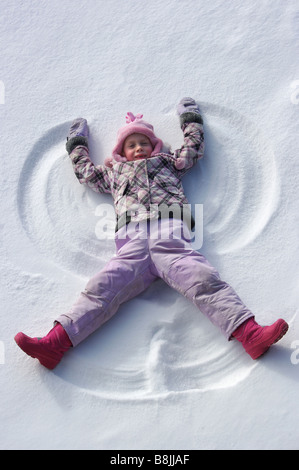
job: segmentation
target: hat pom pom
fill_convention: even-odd
[[[134,114],[132,112],[128,112],[126,116],[126,123],[129,124],[136,121],[137,119],[137,121],[141,119],[142,119],[143,115],[138,113],[135,117]]]

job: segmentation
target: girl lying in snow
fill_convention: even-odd
[[[260,327],[256,322],[253,314],[236,294],[232,287],[221,279],[216,269],[210,265],[203,255],[192,248],[190,230],[194,222],[188,212],[189,205],[183,190],[181,178],[203,155],[204,147],[203,121],[196,103],[192,98],[183,98],[178,105],[178,112],[184,137],[184,145],[173,153],[162,152],[162,141],[155,135],[153,126],[143,120],[141,115],[127,114],[127,124],[119,130],[111,158],[105,161],[105,165],[95,166],[89,158],[87,121],[81,118],[74,121],[69,132],[66,147],[72,162],[75,173],[80,183],[85,183],[95,191],[109,193],[113,196],[116,214],[116,254],[101,271],[90,280],[70,311],[61,315],[56,319],[54,328],[43,338],[31,338],[22,333],[16,335],[15,340],[21,349],[30,356],[38,359],[43,366],[52,369],[58,364],[67,350],[77,345],[113,316],[121,304],[142,292],[156,279],[160,278],[193,302],[228,339],[236,338],[252,358],[256,359],[264,353],[288,331],[288,324],[280,318],[271,326]]]

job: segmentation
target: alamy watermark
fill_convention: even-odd
[[[3,104],[5,104],[5,86],[3,82],[3,81],[0,80],[0,105]]]
[[[95,215],[100,218],[95,227],[96,237],[101,240],[113,239],[117,238],[118,240],[135,238],[137,232],[140,239],[183,239],[192,244],[194,249],[198,250],[202,247],[203,241],[203,204],[195,204],[192,216],[191,204],[185,204],[181,205],[177,204],[168,205],[164,204],[159,205],[155,204],[146,207],[141,204],[127,204],[126,197],[121,200],[121,215],[118,219],[118,229],[116,234],[115,231],[116,226],[113,207],[108,204],[102,204],[98,205],[95,211]],[[156,222],[160,220],[163,220],[163,225]]]
[[[299,340],[294,340],[291,344],[291,348],[295,350],[294,351],[291,355],[290,359],[292,364],[294,365],[298,365],[299,363]]]
[[[292,103],[296,105],[299,104],[299,80],[295,80],[291,83],[290,87],[292,91],[291,92],[290,99]]]

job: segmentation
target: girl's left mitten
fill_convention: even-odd
[[[75,147],[79,145],[83,145],[87,147],[88,147],[88,141],[89,131],[87,123],[87,120],[83,118],[76,118],[72,123],[68,133],[67,138],[66,148],[69,154],[70,154]]]
[[[180,119],[180,123],[181,127],[186,123],[193,122],[197,122],[201,124],[203,123],[199,108],[196,102],[193,98],[187,97],[183,97],[185,98],[182,98],[177,107],[177,111]]]

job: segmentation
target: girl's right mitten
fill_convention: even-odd
[[[88,141],[89,131],[87,123],[87,120],[83,118],[76,118],[72,123],[68,133],[67,138],[66,148],[69,154],[70,154],[75,147],[79,145],[83,145],[87,147],[88,147]]]

